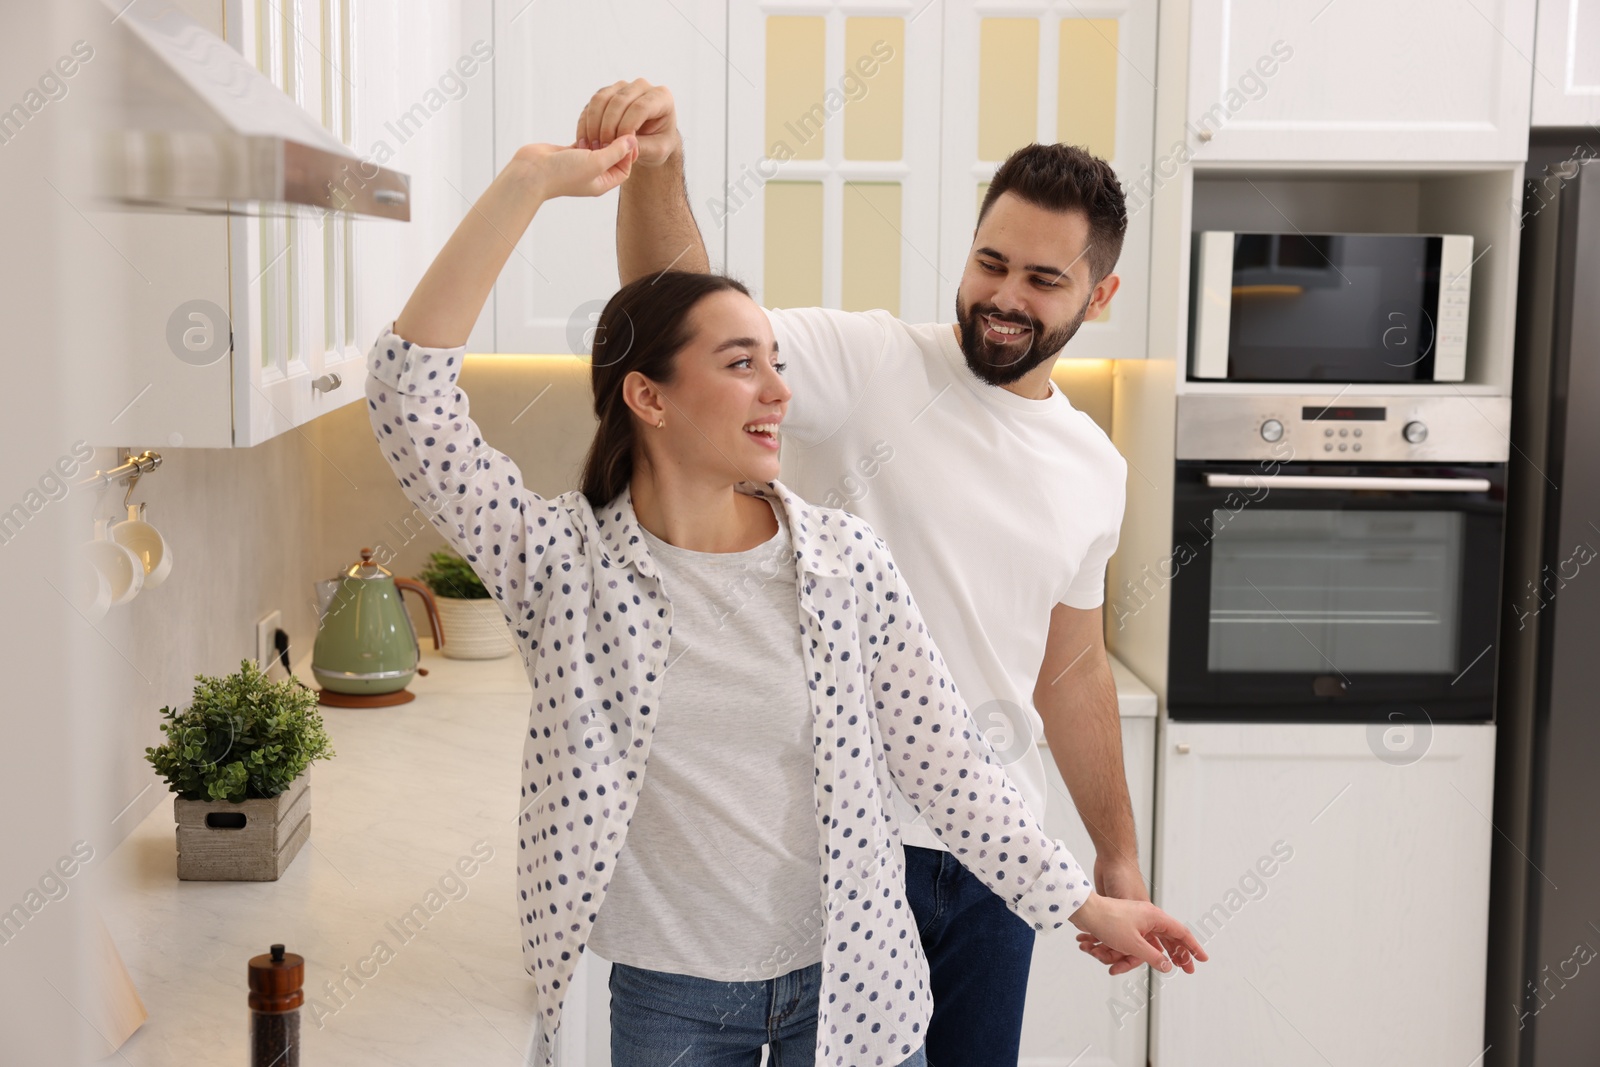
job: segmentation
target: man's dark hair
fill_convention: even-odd
[[[1088,219],[1090,245],[1086,256],[1094,282],[1111,273],[1119,256],[1127,226],[1125,198],[1119,181],[1110,164],[1079,147],[1063,144],[1034,144],[1016,150],[998,169],[987,190],[978,217],[979,225],[999,195],[1008,192],[1033,205],[1060,212],[1083,211]]]

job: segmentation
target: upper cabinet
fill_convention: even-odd
[[[677,0],[619,5],[514,1],[494,5],[494,172],[503,167],[519,147],[530,142],[572,144],[581,112],[595,92],[616,82],[643,78],[673,91],[684,144],[689,196],[714,270],[726,260],[717,218],[723,191],[728,92],[745,93],[750,60],[736,47],[728,53],[726,4],[721,0]],[[619,286],[615,238],[618,191],[596,198],[566,198],[543,205],[502,272],[495,293],[493,351],[530,353],[588,353],[599,311]],[[481,182],[463,191],[474,198],[482,192]]]
[[[473,141],[462,133],[478,121],[487,146],[493,57],[486,8],[475,41],[468,38],[471,11],[460,1],[405,0],[401,5],[365,0],[182,0],[182,11],[224,42],[361,161],[348,171],[356,182],[380,167],[409,176],[410,222],[273,202],[249,201],[249,215],[97,209],[95,222],[129,267],[121,298],[129,325],[121,379],[94,383],[108,416],[97,444],[249,448],[363,397],[365,351],[404,301],[469,204],[460,190]]]
[[[264,212],[261,216],[229,218],[230,298],[234,353],[232,361],[233,445],[252,446],[362,396],[364,346],[357,332],[355,220],[345,214],[304,211],[291,214]],[[281,6],[266,0],[241,3],[237,16],[227,19],[228,41],[276,85],[344,144],[351,144],[358,72],[354,60],[355,0],[309,0]]]
[[[893,14],[851,3],[737,3],[730,11],[729,173],[727,194],[701,222],[706,232],[726,235],[729,270],[747,282],[759,303],[774,307],[823,306],[853,310],[882,308],[913,322],[936,319],[940,163],[941,5]]]
[[[1376,0],[1325,0],[1287,5],[1280,0],[1194,0],[1191,7],[1187,147],[1198,161],[1427,162],[1521,161],[1525,157],[1533,73],[1535,0],[1479,0],[1457,5]]]
[[[1535,127],[1593,127],[1600,124],[1600,3],[1595,0],[1539,0],[1533,84],[1532,123]]]
[[[1148,169],[1153,128],[1156,0],[1100,3],[1089,13],[1071,0],[1025,0],[997,9],[975,0],[906,5],[902,12],[878,3],[814,2],[733,4],[729,24],[728,189],[701,228],[726,234],[729,266],[767,306],[829,306],[847,310],[886,309],[909,322],[951,321],[983,194],[997,167],[1012,151],[1033,142],[1079,144],[1110,161],[1130,189]],[[1107,314],[1084,325],[1068,354],[1077,357],[1142,357],[1145,353],[1149,220],[1130,199],[1130,224],[1118,269],[1123,285]]]

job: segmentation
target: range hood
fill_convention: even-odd
[[[223,40],[167,0],[103,0],[116,13],[122,80],[118,98],[107,103],[114,124],[97,143],[96,177],[101,198],[123,207],[229,215],[259,215],[333,212],[410,221],[409,177],[357,156]]]

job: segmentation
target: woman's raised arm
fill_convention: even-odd
[[[487,444],[469,413],[468,396],[457,386],[467,337],[509,253],[543,200],[560,195],[599,195],[625,178],[636,148],[617,142],[598,152],[534,144],[521,149],[475,204],[430,266],[393,328],[384,330],[371,349],[366,393],[375,437],[408,499],[434,524],[471,565],[511,618],[532,618],[531,607],[548,588],[541,579],[575,549],[574,525],[561,507],[530,492],[514,459]]]
[[[475,203],[433,261],[394,324],[394,332],[412,344],[433,348],[451,348],[464,345],[503,267],[543,201],[559,196],[600,196],[625,180],[637,155],[637,141],[632,135],[620,138],[598,151],[534,143],[520,148]]]

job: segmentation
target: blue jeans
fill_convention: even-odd
[[[769,1049],[768,1067],[814,1067],[821,963],[765,981],[723,982],[613,963],[609,983],[611,994],[611,1067],[757,1067],[764,1044]],[[928,1067],[921,1048],[900,1067]]]
[[[907,900],[916,919],[930,970],[933,1011],[923,1049],[932,1067],[959,1067],[981,1064],[985,1067],[1015,1067],[1018,1059],[1025,997],[1035,935],[1032,926],[1009,910],[1003,901],[947,851],[907,845],[905,849]]]

